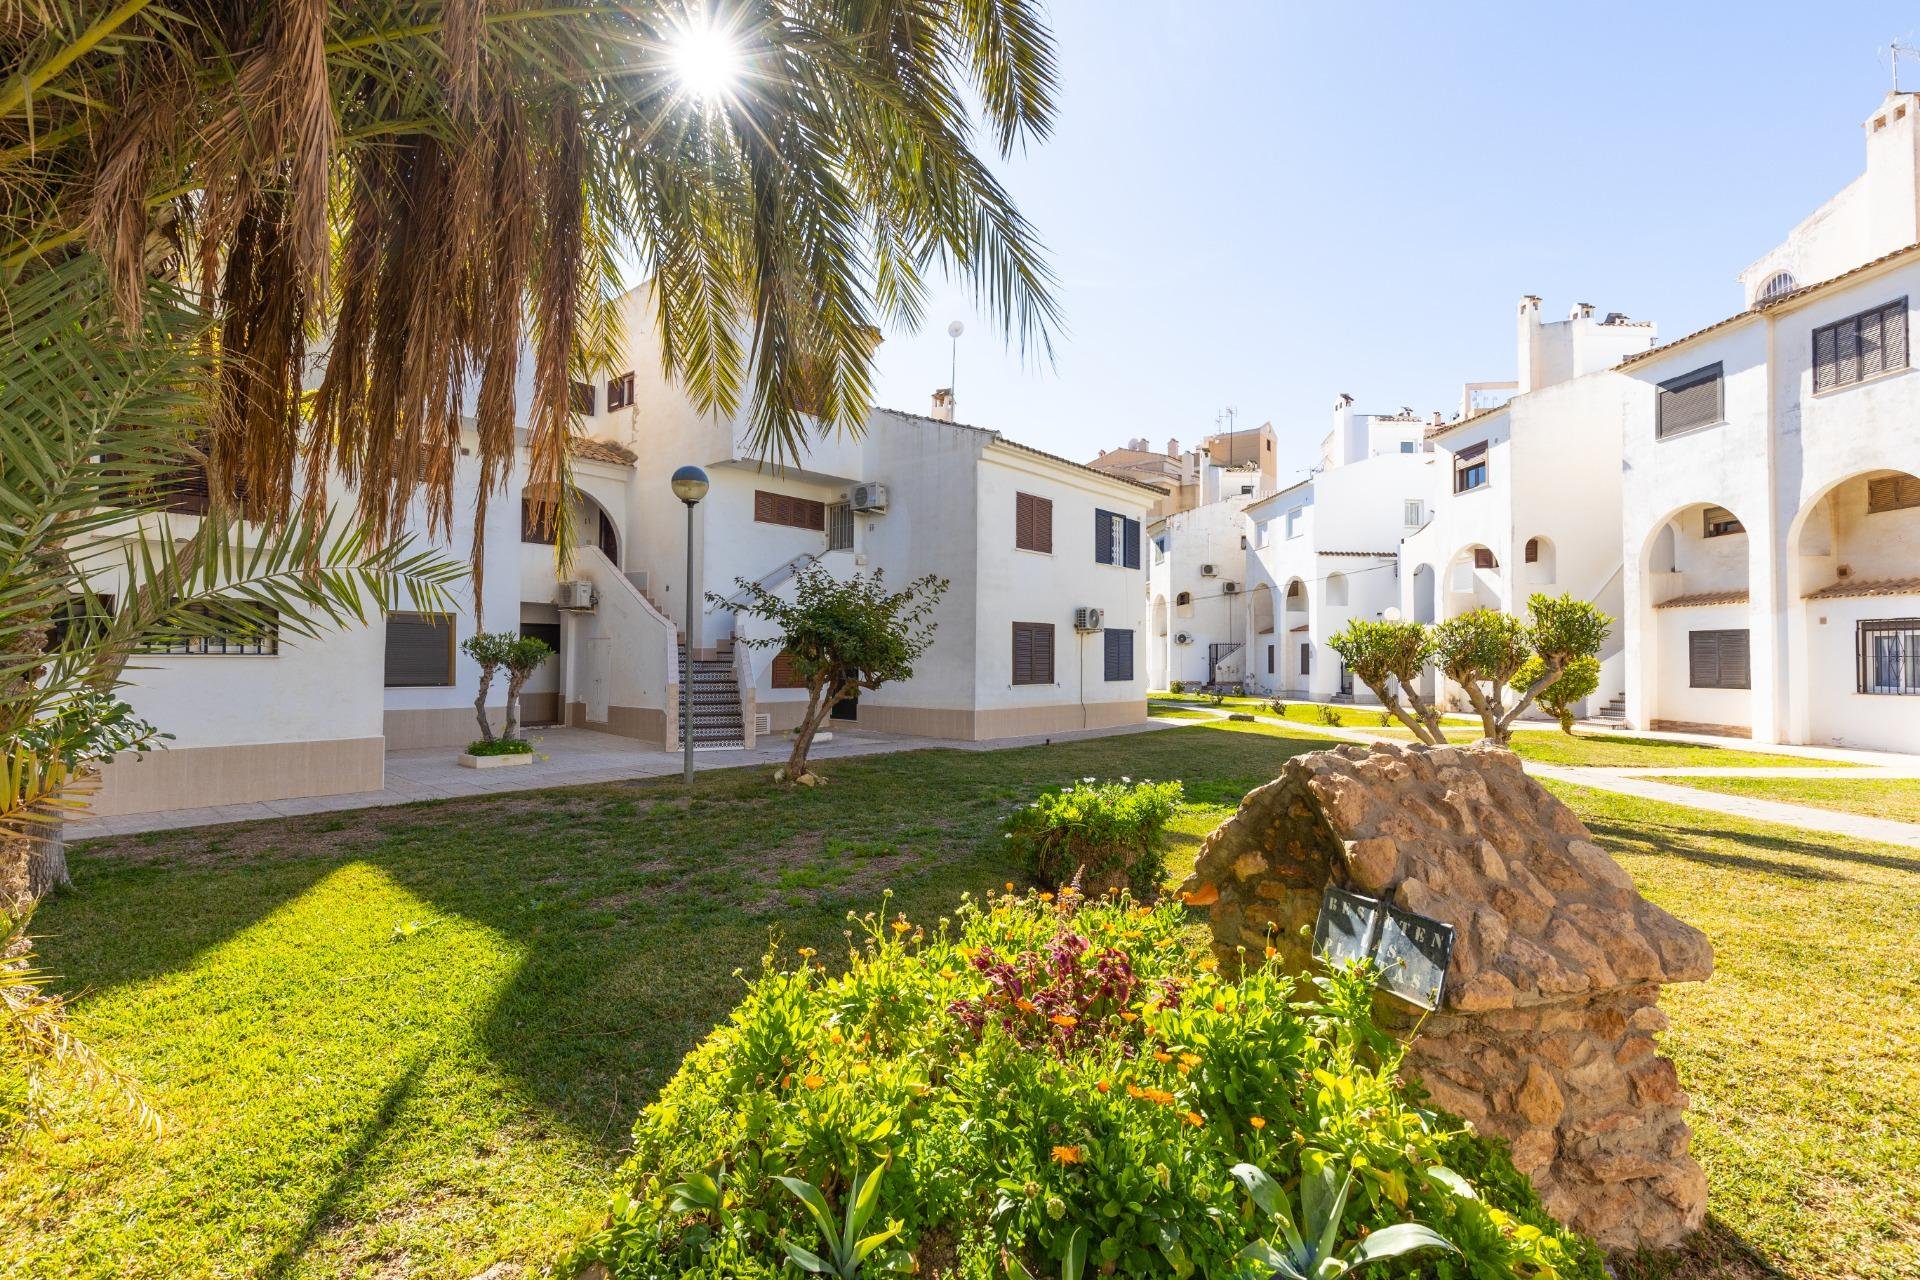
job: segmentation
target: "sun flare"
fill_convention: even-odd
[[[741,69],[741,59],[738,44],[731,34],[710,24],[686,28],[673,39],[670,52],[675,73],[689,94],[701,100],[725,96],[737,85]]]

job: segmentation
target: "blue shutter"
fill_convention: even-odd
[[[1141,522],[1129,518],[1124,520],[1124,567],[1134,569],[1141,567]]]
[[[1094,547],[1096,563],[1112,564],[1111,522],[1114,518],[1113,514],[1097,508],[1094,513]]]
[[[1109,629],[1104,630],[1104,677],[1106,681],[1131,681],[1134,677],[1134,632],[1130,629]]]

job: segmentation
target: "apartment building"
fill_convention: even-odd
[[[1624,547],[1627,717],[1637,727],[1706,729],[1768,741],[1920,751],[1920,385],[1914,381],[1910,342],[1912,303],[1920,293],[1920,94],[1890,94],[1865,123],[1866,171],[1739,276],[1747,309],[1626,362]]]

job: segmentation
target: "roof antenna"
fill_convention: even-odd
[[[1920,48],[1895,39],[1888,47],[1888,51],[1893,94],[1901,93],[1899,82],[1898,67],[1900,57],[1920,58]]]

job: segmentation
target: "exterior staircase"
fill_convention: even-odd
[[[692,736],[695,750],[742,749],[745,745],[740,696],[731,655],[707,659],[695,658],[692,665]],[[678,672],[685,672],[686,650],[684,642],[677,648]]]
[[[1592,718],[1597,721],[1612,722],[1624,724],[1626,704],[1624,692],[1618,694],[1596,711]]]

